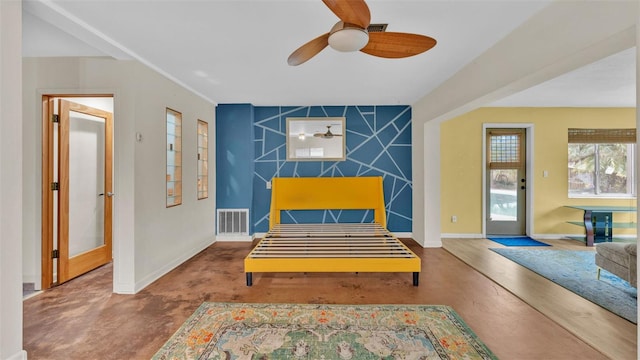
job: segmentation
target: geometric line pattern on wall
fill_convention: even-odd
[[[387,226],[391,232],[412,232],[412,179],[411,156],[411,106],[314,106],[292,107],[254,107],[254,149],[253,204],[251,214],[255,232],[268,232],[271,192],[266,185],[273,177],[334,177],[357,176],[382,176],[385,195]],[[346,161],[286,161],[286,117],[345,117]],[[348,222],[364,223],[373,221],[373,214],[369,211],[352,210],[346,211],[328,209],[321,211],[290,211],[282,213],[282,221],[293,223],[327,223]]]

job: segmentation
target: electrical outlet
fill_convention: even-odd
[[[457,217],[458,216],[455,215],[451,216],[451,221],[452,223],[456,223],[457,221]]]
[[[266,184],[266,189],[270,189],[272,188],[271,183],[271,181],[267,181]]]

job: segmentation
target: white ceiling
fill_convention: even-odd
[[[387,31],[417,33],[434,37],[439,43],[429,52],[405,59],[383,59],[360,53],[340,53],[328,48],[304,64],[293,68],[286,63],[289,54],[304,43],[328,31],[338,19],[320,0],[245,1],[197,0],[122,0],[118,1],[82,0],[23,0],[23,56],[109,56],[119,59],[137,59],[214,103],[251,103],[255,105],[296,105],[413,104],[549,3],[550,0],[519,1],[445,0],[402,1],[368,0],[373,23],[389,23]],[[499,106],[635,106],[635,49],[631,49],[490,105]]]
[[[601,60],[570,72],[551,80],[490,104],[492,106],[521,106],[544,107],[636,107],[636,48],[630,48]]]

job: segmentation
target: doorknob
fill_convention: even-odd
[[[108,192],[105,194],[109,197],[112,197],[116,194],[112,192]]]

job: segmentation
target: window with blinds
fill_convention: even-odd
[[[522,158],[521,149],[522,134],[516,133],[509,133],[490,131],[489,153],[489,169],[508,169],[521,168],[524,162]]]
[[[635,196],[635,155],[636,129],[584,129],[570,128],[568,132],[568,195],[574,197],[628,197]]]

